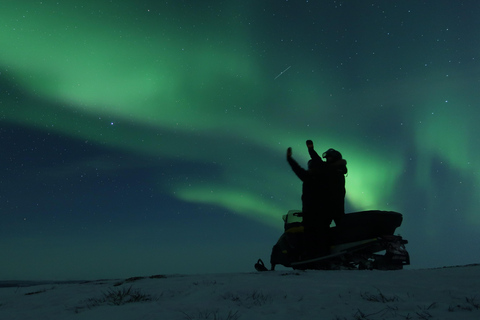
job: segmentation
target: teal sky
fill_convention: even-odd
[[[376,4],[335,1],[174,1],[100,1],[3,1],[0,5],[0,85],[0,138],[2,175],[0,179],[1,248],[10,258],[0,274],[4,279],[87,278],[152,273],[248,271],[257,256],[267,257],[283,227],[281,217],[287,210],[300,208],[301,184],[285,162],[285,149],[292,146],[295,158],[306,165],[305,140],[312,139],[320,152],[334,146],[348,160],[347,212],[373,209],[402,211],[405,223],[398,231],[409,240],[413,266],[421,267],[478,262],[470,254],[480,227],[478,188],[480,177],[474,161],[478,156],[480,81],[478,19],[480,4],[429,5],[415,1],[381,1]],[[34,270],[29,267],[35,260],[40,266]]]

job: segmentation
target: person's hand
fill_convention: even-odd
[[[292,149],[290,146],[287,150],[287,158],[290,158],[292,155]]]
[[[313,148],[314,146],[313,145],[313,141],[312,140],[308,140],[307,139],[306,144],[308,148]]]

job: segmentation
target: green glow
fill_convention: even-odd
[[[425,91],[422,97],[422,108],[415,109],[415,134],[416,152],[413,156],[418,164],[415,184],[423,187],[428,196],[428,201],[426,213],[434,223],[440,201],[457,201],[464,196],[459,194],[457,190],[466,183],[465,177],[473,182],[469,189],[474,191],[480,184],[480,176],[477,169],[474,165],[474,160],[480,157],[479,148],[477,148],[480,129],[478,122],[480,118],[480,110],[478,106],[478,89],[476,85],[460,78],[447,77],[449,70],[440,68],[436,71],[431,71],[429,75],[434,80]],[[436,168],[449,168],[458,174],[458,179],[448,186],[453,199],[438,199],[438,194],[445,185],[432,185],[432,181],[436,180]],[[460,215],[471,224],[480,225],[480,215],[478,215],[478,208],[479,204],[477,199],[468,199],[464,202],[469,204],[466,211],[450,213],[456,215]]]
[[[156,31],[131,29],[124,33],[125,25],[98,25],[78,12],[86,13],[81,9],[61,8],[67,12],[55,15],[55,8],[37,4],[18,9],[17,3],[1,12],[0,16],[7,26],[0,34],[0,43],[8,44],[0,54],[0,61],[8,65],[19,81],[38,95],[65,103],[67,107],[78,108],[93,114],[106,113],[149,124],[185,130],[193,126],[198,129],[217,127],[222,122],[226,107],[218,106],[218,102],[211,98],[223,90],[218,85],[236,85],[235,97],[239,103],[247,90],[252,94],[257,94],[260,89],[250,84],[257,76],[258,67],[249,59],[244,59],[249,53],[224,44],[243,41],[235,37],[216,44],[205,38],[198,39],[195,34],[186,39],[174,33],[158,36]],[[231,25],[232,34],[236,34],[238,27]]]
[[[284,208],[267,203],[258,194],[246,192],[245,190],[239,190],[228,188],[224,188],[217,186],[211,188],[207,186],[203,186],[196,188],[187,188],[179,191],[178,195],[180,199],[195,202],[209,204],[213,204],[244,215],[252,219],[262,222],[275,228],[282,228],[281,217],[285,212]]]
[[[3,120],[62,133],[88,142],[153,155],[163,159],[183,159],[216,164],[222,173],[214,182],[197,179],[195,187],[161,185],[160,192],[168,192],[183,200],[214,204],[278,227],[278,218],[288,210],[300,208],[301,184],[285,162],[285,149],[290,146],[294,148],[294,157],[305,165],[308,159],[303,141],[312,138],[322,151],[332,146],[342,151],[348,161],[347,198],[357,210],[388,209],[385,205],[397,196],[396,187],[404,169],[408,151],[403,144],[374,146],[367,151],[358,146],[376,144],[372,139],[363,137],[361,122],[367,122],[373,104],[382,105],[392,91],[391,83],[376,87],[365,94],[362,87],[358,88],[354,107],[349,100],[342,105],[343,84],[328,81],[336,76],[309,69],[315,61],[281,61],[277,73],[270,74],[265,66],[270,61],[260,57],[252,47],[249,26],[230,19],[222,30],[204,29],[197,31],[189,24],[161,20],[156,16],[139,21],[107,0],[83,7],[65,3],[29,1],[11,1],[1,5],[0,15],[3,25],[0,35],[0,63],[21,88],[41,101],[50,101],[53,105],[48,107],[33,105],[17,107],[14,96],[2,102]],[[417,93],[424,103],[406,111],[404,105],[392,107],[397,101],[385,107],[408,118],[417,149],[415,155],[419,163],[415,185],[427,188],[432,174],[430,169],[432,158],[437,157],[462,172],[472,172],[472,160],[479,158],[478,148],[473,148],[479,135],[477,117],[470,114],[472,105],[478,110],[475,99],[462,101],[460,93],[443,83],[432,86],[436,92]],[[436,98],[440,92],[457,98],[456,102],[446,103]],[[479,205],[473,202],[471,212],[466,213],[472,222],[480,223],[475,210]],[[331,115],[355,113],[356,117],[345,122]],[[274,76],[291,64],[291,68],[275,81]],[[476,173],[477,185],[480,185],[480,176]],[[364,130],[372,129],[365,124]]]
[[[471,159],[474,158],[476,151],[470,147],[472,145],[474,137],[470,135],[471,128],[474,126],[478,119],[473,119],[470,113],[466,113],[461,109],[452,104],[449,108],[442,109],[438,112],[429,114],[424,121],[419,122],[416,127],[416,132],[419,153],[426,153],[438,156],[448,162],[452,167],[464,170],[471,170]]]
[[[384,210],[399,210],[399,208],[393,207],[387,207],[387,204],[392,201],[395,196],[395,187],[402,170],[402,163],[394,157],[389,157],[379,154],[352,153],[352,161],[348,163],[349,174],[346,179],[347,199],[353,203],[357,210],[371,210],[381,208]]]

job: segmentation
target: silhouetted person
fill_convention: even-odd
[[[292,157],[292,148],[287,148],[287,160],[295,174],[298,176],[303,183],[302,190],[302,210],[305,239],[306,258],[312,258],[327,254],[329,251],[329,240],[328,238],[330,222],[335,218],[335,222],[339,223],[344,213],[344,206],[345,186],[344,173],[346,173],[346,161],[341,158],[341,154],[337,151],[330,149],[325,152],[323,156],[328,161],[323,161],[313,148],[313,142],[308,139],[307,146],[311,159],[308,163],[308,171],[301,167]]]
[[[347,174],[346,160],[342,158],[342,156],[340,152],[334,149],[330,148],[321,155],[326,161],[326,165],[323,170],[321,179],[326,186],[324,193],[321,197],[324,204],[323,208],[329,212],[336,225],[339,225],[345,213],[344,207],[346,190],[345,187],[345,174]],[[310,139],[306,142],[309,154],[312,160],[319,161],[323,161],[314,149],[313,143]]]

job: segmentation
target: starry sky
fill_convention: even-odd
[[[108,0],[82,1],[5,1],[0,4],[0,223],[1,280],[92,279],[178,273],[251,272],[258,257],[268,261],[271,249],[283,230],[282,214],[301,207],[301,183],[287,164],[284,151],[292,146],[294,158],[306,167],[308,156],[304,141],[312,138],[319,153],[331,147],[341,151],[348,164],[346,212],[376,209],[402,212],[405,220],[397,232],[408,240],[413,269],[480,262],[479,168],[474,163],[480,156],[478,145],[480,112],[480,4],[476,1],[422,1],[406,0],[362,1],[226,0],[186,1]]]

